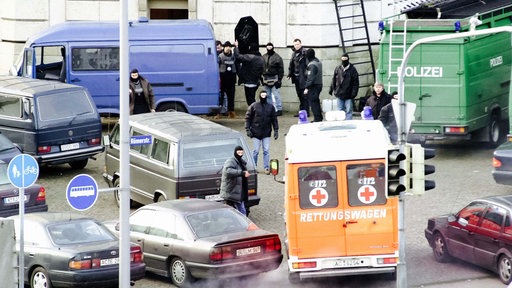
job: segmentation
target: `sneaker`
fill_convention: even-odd
[[[270,175],[270,172],[268,168],[265,169],[265,174],[268,175]]]
[[[277,112],[276,110],[276,116],[282,116],[282,110],[278,110]]]

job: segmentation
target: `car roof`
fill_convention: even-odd
[[[170,200],[148,204],[140,209],[147,208],[153,208],[156,210],[165,210],[170,209],[182,214],[192,214],[196,212],[203,212],[221,209],[229,208],[229,207],[219,202],[209,200],[193,198],[185,199]]]
[[[24,215],[24,219],[33,221],[38,222],[43,224],[47,224],[59,222],[64,222],[73,220],[84,219],[94,219],[89,216],[77,214],[69,212],[38,212],[34,213],[28,213]],[[15,219],[19,218],[19,215],[15,215],[8,217]]]
[[[55,81],[51,81],[28,78],[15,76],[4,76],[0,75],[0,92],[8,94],[22,95],[26,97],[32,97],[35,95],[41,95],[51,93],[55,93],[59,92],[59,90],[63,91],[76,90],[82,90],[86,88],[78,86]]]
[[[240,133],[237,131],[219,124],[197,116],[182,112],[172,111],[174,112],[167,112],[149,113],[130,115],[130,126],[146,131],[153,135],[157,135],[164,138],[170,138],[175,140],[202,139],[209,136],[214,137],[221,135],[222,139],[229,138],[230,134],[235,138],[239,137]]]

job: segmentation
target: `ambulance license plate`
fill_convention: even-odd
[[[365,259],[353,258],[350,259],[339,259],[332,262],[332,267],[335,268],[358,267],[359,266],[366,266],[367,264]]]

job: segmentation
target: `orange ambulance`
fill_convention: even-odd
[[[364,274],[390,273],[395,278],[398,259],[398,197],[386,198],[388,149],[392,147],[386,130],[379,120],[346,120],[292,125],[286,137],[285,183],[285,213],[287,261],[290,281],[294,283],[307,278]],[[274,159],[273,168],[279,167]],[[276,168],[272,173],[277,174]]]

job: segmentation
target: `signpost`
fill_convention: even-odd
[[[26,188],[34,184],[38,177],[39,173],[39,166],[35,158],[27,154],[21,154],[14,157],[10,162],[8,166],[8,176],[10,183],[19,189],[19,211],[20,223],[19,236],[20,250],[18,256],[19,261],[18,270],[18,280],[19,288],[24,288],[24,227],[25,199],[25,188]]]
[[[76,210],[80,211],[84,211],[90,208],[94,205],[98,198],[98,186],[94,178],[89,175],[85,174],[81,174],[74,177],[68,184],[66,191],[66,197],[68,202],[70,206]]]

